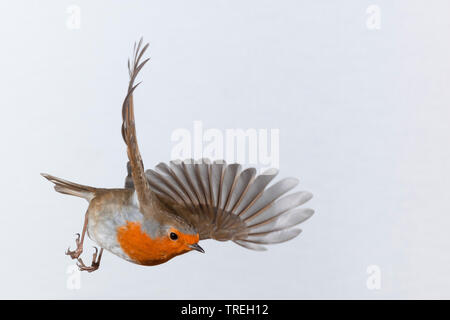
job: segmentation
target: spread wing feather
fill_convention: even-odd
[[[198,231],[201,239],[231,240],[241,246],[249,249],[261,251],[266,249],[263,245],[283,242],[295,238],[301,231],[296,226],[311,217],[314,212],[312,209],[299,207],[312,198],[312,194],[306,191],[301,191],[284,195],[297,186],[298,180],[294,178],[286,178],[272,185],[267,187],[277,174],[278,170],[270,169],[257,176],[255,167],[242,170],[241,164],[227,164],[223,161],[216,161],[212,163],[207,159],[202,159],[196,162],[191,159],[184,161],[172,161],[168,164],[160,163],[156,167],[145,172],[151,190],[176,214],[180,216],[194,226]]]
[[[141,60],[149,44],[142,46],[143,42],[142,37],[138,44],[135,43],[134,48],[133,61],[128,60],[128,66],[130,79],[129,81],[127,94],[122,105],[122,136],[127,148],[127,153],[129,160],[127,165],[128,173],[125,184],[126,188],[134,187],[138,198],[141,211],[145,214],[150,214],[154,211],[152,207],[152,196],[144,170],[143,163],[137,141],[134,112],[133,93],[136,88],[139,84],[134,84],[136,78],[140,71],[149,60],[149,58],[142,61]]]

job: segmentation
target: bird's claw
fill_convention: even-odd
[[[94,271],[98,269],[100,264],[101,254],[98,256],[98,260],[97,258],[98,252],[98,248],[96,247],[94,247],[95,251],[93,255],[91,266],[86,266],[81,258],[76,259],[78,260],[77,266],[78,266],[80,271],[88,271],[89,273]]]
[[[70,256],[72,259],[76,259],[80,256],[83,251],[83,247],[80,241],[80,235],[81,234],[77,233],[77,237],[75,241],[76,241],[77,248],[73,251],[70,250],[70,248],[69,246],[67,250],[65,253],[65,254]]]

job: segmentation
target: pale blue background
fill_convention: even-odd
[[[229,299],[368,298],[450,298],[450,244],[449,59],[450,1],[219,1],[2,1],[0,5],[0,56],[2,168],[0,214],[0,298],[218,298]],[[202,120],[205,128],[280,128],[280,175],[300,177],[302,189],[313,191],[315,197],[309,204],[317,213],[302,226],[304,232],[294,241],[271,247],[267,253],[251,252],[230,243],[205,242],[206,255],[190,253],[157,267],[139,267],[106,253],[99,272],[82,275],[80,291],[66,289],[66,268],[73,263],[63,252],[74,243],[74,233],[80,231],[86,206],[84,200],[58,195],[38,173],[47,172],[93,186],[114,187],[123,185],[126,155],[120,132],[121,118],[120,110],[127,84],[126,61],[134,41],[142,35],[150,44],[151,62],[142,73],[143,84],[136,93],[136,113],[141,149],[147,168],[170,158],[172,131],[178,128],[192,128],[193,120]],[[367,30],[365,9],[372,3],[381,7],[381,31]],[[366,267],[373,264],[381,267],[382,289],[368,291]],[[66,7],[74,3],[81,7],[81,30],[68,30]],[[88,241],[84,258],[89,262],[92,250]]]

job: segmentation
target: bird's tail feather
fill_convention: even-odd
[[[83,198],[90,202],[95,196],[96,188],[88,186],[78,184],[49,175],[50,174],[41,173],[41,175],[50,181],[55,184],[54,189],[58,192]]]

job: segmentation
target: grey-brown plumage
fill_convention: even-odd
[[[237,164],[227,165],[223,160],[212,163],[206,158],[196,162],[192,160],[184,161],[171,161],[170,164],[161,163],[153,170],[149,170],[145,172],[149,182],[150,188],[174,213],[180,216],[194,226],[198,231],[201,239],[231,240],[240,245],[250,249],[259,250],[266,249],[260,244],[268,244],[284,242],[297,236],[302,230],[293,228],[313,215],[314,211],[308,208],[298,208],[312,198],[312,194],[305,191],[293,193],[282,197],[299,183],[296,178],[286,178],[267,188],[268,184],[274,179],[279,171],[271,169],[255,177],[256,170],[252,167],[241,172],[241,166]]]

